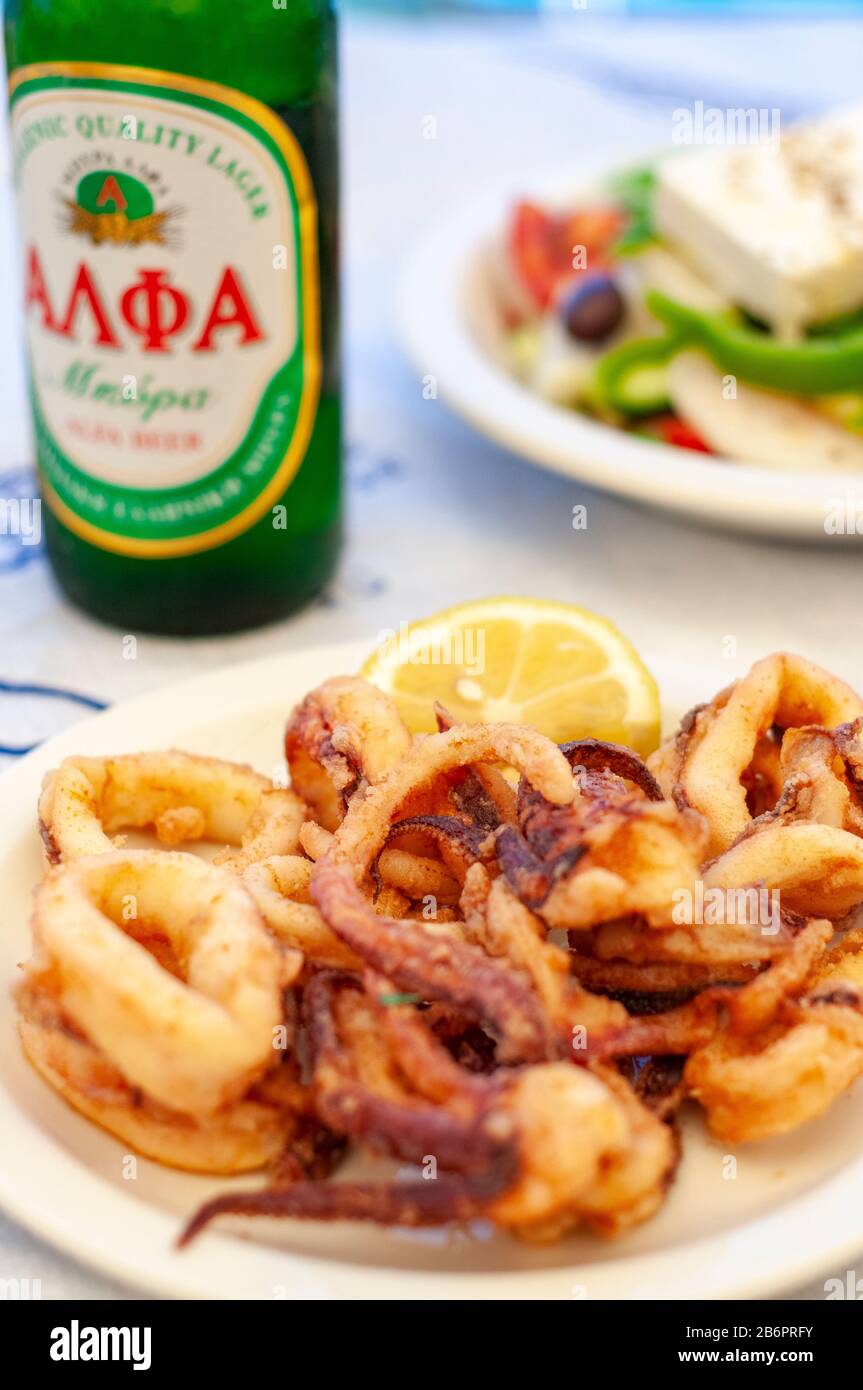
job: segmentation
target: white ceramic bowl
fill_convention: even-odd
[[[573,206],[594,194],[615,170],[574,178],[571,171],[490,193],[431,230],[406,260],[399,285],[398,320],[401,342],[420,376],[434,376],[439,395],[477,430],[526,459],[603,490],[716,525],[742,531],[837,544],[842,538],[825,533],[825,516],[838,500],[860,511],[863,526],[863,475],[856,485],[852,474],[781,472],[648,441],[614,429],[538,397],[507,372],[496,349],[500,336],[488,272],[489,248],[500,235],[508,210],[517,196],[528,196],[545,205]]]

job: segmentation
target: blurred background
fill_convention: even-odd
[[[785,644],[827,661],[860,624],[847,570],[854,558],[838,549],[787,546],[719,533],[637,507],[533,467],[475,433],[439,400],[428,400],[397,344],[394,301],[400,266],[424,231],[489,187],[514,198],[539,173],[631,159],[667,143],[672,111],[686,103],[780,107],[783,122],[860,98],[863,0],[662,0],[473,0],[348,0],[341,8],[343,242],[348,499],[346,548],[338,579],[319,601],[286,624],[217,641],[145,640],[146,663],[118,660],[117,637],[61,601],[43,557],[0,537],[0,591],[7,681],[68,684],[89,697],[109,702],[208,662],[216,665],[286,646],[366,637],[442,605],[499,591],[523,591],[579,602],[611,616],[638,644],[697,660],[715,658],[722,637],[735,633],[739,664]],[[26,488],[30,459],[6,133],[0,159],[0,349],[0,468],[5,496]],[[60,699],[49,704],[7,697],[0,745],[23,746],[82,711]],[[574,505],[588,506],[589,527],[576,535],[570,520]],[[830,593],[829,608],[812,598]]]

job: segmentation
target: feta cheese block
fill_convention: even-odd
[[[777,142],[701,147],[669,157],[659,166],[653,218],[660,235],[707,278],[716,291],[763,321],[781,338],[798,337],[805,326],[863,308],[863,106],[783,131]]]

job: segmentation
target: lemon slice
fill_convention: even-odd
[[[533,598],[502,596],[458,605],[390,632],[366,660],[360,674],[392,696],[411,731],[430,732],[437,728],[431,702],[440,701],[458,722],[514,722],[532,725],[558,743],[586,736],[626,744],[645,756],[659,744],[660,710],[656,683],[633,647],[610,621],[575,605]]]

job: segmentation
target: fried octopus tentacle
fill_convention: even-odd
[[[425,1225],[484,1215],[529,1239],[551,1240],[584,1219],[603,1231],[614,1231],[650,1215],[660,1200],[676,1163],[677,1146],[667,1127],[642,1105],[619,1075],[610,1070],[599,1076],[556,1062],[487,1078],[459,1077],[454,1063],[430,1034],[423,1038],[421,1017],[403,1007],[385,1029],[392,1047],[391,1056],[381,1058],[377,1040],[372,1067],[361,1053],[369,1045],[365,1032],[348,1037],[346,1053],[339,1035],[351,1016],[340,1015],[340,996],[356,987],[354,982],[332,980],[319,990],[316,1081],[334,1065],[340,1078],[345,1069],[360,1069],[365,1086],[390,1107],[397,1102],[387,1093],[402,1056],[411,1079],[440,1102],[444,1093],[452,1125],[462,1129],[466,1146],[451,1157],[460,1178],[439,1177],[434,1183],[385,1185],[347,1184],[323,1188],[302,1183],[279,1191],[218,1198],[195,1217],[182,1238],[186,1241],[214,1216],[226,1212],[307,1217],[348,1217]],[[381,1108],[374,1113],[399,1130],[388,1136],[390,1151],[401,1152],[403,1116]],[[486,1161],[472,1171],[479,1150],[471,1151],[470,1139],[481,1134],[486,1144]],[[418,1112],[433,1107],[420,1093],[414,1103]],[[431,1203],[424,1194],[431,1188],[439,1194]]]
[[[542,917],[548,926],[586,929],[596,923],[636,912],[644,915],[650,926],[666,927],[671,919],[673,893],[694,883],[700,863],[704,831],[700,818],[663,800],[659,787],[638,756],[622,746],[584,739],[562,749],[574,767],[576,794],[572,805],[563,808],[549,805],[540,792],[522,782],[518,795],[518,829],[506,825],[497,834],[497,853],[502,871],[518,896]]]
[[[385,841],[385,847],[390,845],[393,840],[412,831],[420,831],[438,844],[446,845],[457,853],[466,868],[472,863],[485,857],[482,847],[488,839],[488,833],[453,816],[419,814],[394,822],[390,828]]]
[[[548,1055],[549,1039],[544,1013],[528,980],[504,963],[490,960],[481,949],[446,939],[418,924],[410,927],[378,914],[358,886],[387,840],[390,819],[410,793],[420,786],[431,785],[440,774],[480,761],[507,761],[535,781],[550,802],[565,805],[573,796],[571,773],[560,751],[544,737],[526,728],[502,726],[456,728],[427,738],[380,785],[370,788],[361,800],[354,801],[325,858],[314,867],[311,891],[326,920],[343,940],[371,966],[407,990],[418,992],[423,999],[450,1003],[471,1020],[491,1025],[499,1039],[503,1059],[538,1060]]]
[[[509,1185],[516,1171],[517,1157],[506,1152],[492,1169],[477,1175],[442,1174],[433,1182],[422,1180],[384,1184],[369,1182],[298,1182],[287,1187],[224,1194],[206,1203],[188,1223],[178,1240],[178,1248],[184,1248],[215,1218],[225,1215],[277,1217],[323,1221],[361,1221],[393,1227],[422,1228],[467,1221],[484,1216],[492,1199]]]
[[[620,1005],[589,993],[569,972],[569,953],[547,941],[543,924],[518,898],[502,878],[494,879],[483,896],[479,878],[486,873],[480,865],[469,872],[468,902],[484,900],[481,911],[477,906],[472,921],[473,935],[492,956],[509,960],[530,977],[556,1038],[556,1056],[582,1062],[589,1062],[596,1039],[609,1029],[617,1030],[626,1023],[627,1013]],[[574,1050],[574,1032],[576,1028],[585,1032],[588,1040],[587,1048]]]
[[[408,1092],[395,1067],[381,1016],[386,1010],[376,1006],[354,977],[321,974],[311,984],[306,1002],[314,1067],[314,1087],[319,1113],[329,1126],[339,1132],[360,1138],[372,1149],[410,1162],[423,1153],[434,1153],[441,1167],[471,1172],[485,1169],[498,1153],[501,1145],[483,1130],[481,1122],[488,1103],[475,1083],[472,1091],[466,1084],[461,1094],[472,1102],[455,1113]]]
[[[545,1016],[529,981],[505,963],[492,960],[478,947],[445,938],[416,921],[408,923],[378,914],[353,882],[347,867],[325,863],[317,869],[313,885],[322,911],[340,937],[373,968],[394,981],[400,989],[417,993],[424,1000],[437,1000],[453,1006],[472,1021],[490,1026],[498,1039],[501,1059],[535,1061],[548,1056],[550,1044]]]
[[[664,799],[663,793],[656,779],[638,754],[626,746],[594,739],[581,739],[558,745],[572,768],[583,768],[588,771],[610,771],[622,779],[638,786],[649,800],[660,801]]]
[[[565,876],[574,868],[587,851],[586,844],[575,845],[560,852],[550,864],[545,862],[535,853],[526,839],[515,827],[505,826],[498,832],[496,840],[497,857],[503,874],[517,896],[530,908],[537,909],[544,904],[556,881]]]

